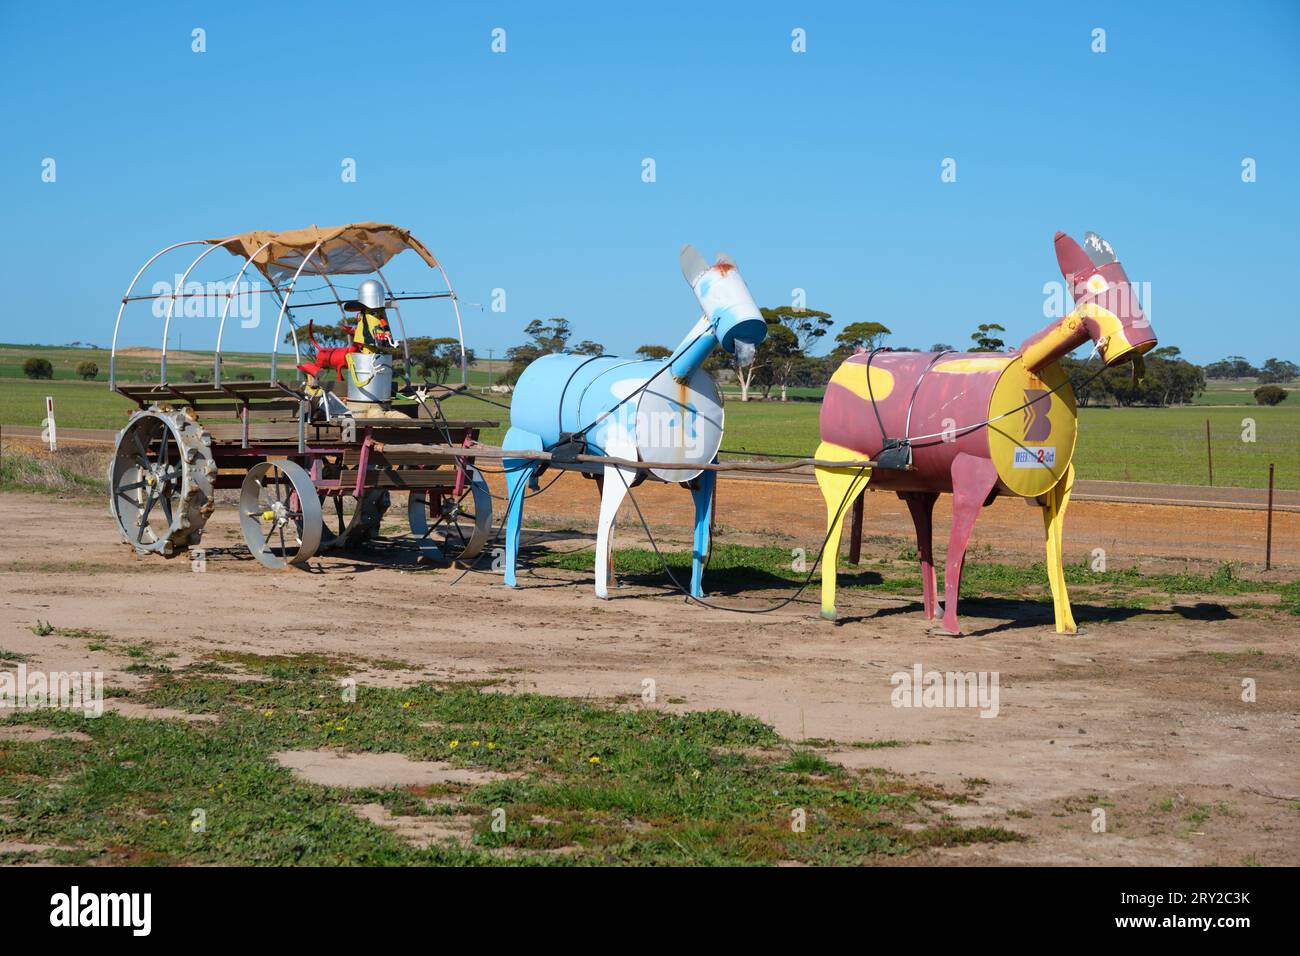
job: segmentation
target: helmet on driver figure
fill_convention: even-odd
[[[381,283],[374,279],[365,279],[359,286],[357,292],[357,301],[367,309],[378,309],[383,307],[385,300],[385,291]]]

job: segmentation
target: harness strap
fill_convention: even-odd
[[[882,447],[878,458],[878,467],[884,469],[904,470],[912,467],[912,458],[910,432],[910,420],[916,398],[922,382],[928,373],[944,355],[949,354],[953,350],[945,350],[935,354],[917,378],[906,408],[904,435],[901,439],[888,437],[883,420],[874,397],[874,391],[871,380],[871,365],[875,355],[886,349],[878,348],[870,352],[866,363],[868,393],[882,435]]]

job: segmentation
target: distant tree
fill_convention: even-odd
[[[602,344],[589,340],[583,340],[569,350],[573,353],[594,356],[603,355],[605,350]]]
[[[792,341],[786,340],[783,334],[779,353],[772,351],[770,368],[774,382],[780,389],[780,400],[787,401],[788,389],[796,369],[806,362],[815,345],[826,335],[833,324],[830,314],[817,310],[787,306],[780,306],[775,308],[764,308],[760,310],[768,325],[768,337],[771,338],[774,330],[779,327],[790,333]]]
[[[1068,357],[1062,359],[1061,364],[1069,377],[1079,403],[1085,406],[1093,402],[1107,402],[1121,406],[1143,405],[1160,406],[1185,404],[1193,400],[1205,388],[1205,377],[1203,369],[1183,359],[1178,347],[1166,346],[1145,355],[1146,372],[1141,381],[1135,380],[1132,366],[1126,364],[1111,368],[1100,367],[1095,364]]]
[[[727,373],[734,377],[741,393],[740,398],[742,402],[748,402],[750,390],[767,376],[767,365],[771,357],[771,348],[763,349],[769,342],[765,342],[756,347],[737,341],[734,354],[721,349],[715,349],[705,360],[702,367],[707,371],[713,373]]]
[[[637,349],[635,354],[646,360],[656,360],[666,358],[673,354],[672,349],[663,346],[647,344],[641,346]]]
[[[792,369],[802,358],[797,337],[793,331],[778,321],[769,321],[767,335],[763,342],[755,348],[754,373],[750,382],[762,388],[764,399],[769,398],[773,386],[780,386],[783,400]]]
[[[1265,406],[1275,406],[1286,399],[1289,392],[1280,386],[1272,384],[1257,387],[1253,394],[1258,405]]]
[[[943,343],[936,343],[930,347],[929,351],[937,353],[940,352],[957,351],[955,347],[951,345]]]
[[[831,377],[842,363],[842,359],[834,352],[824,356],[807,358],[795,371],[798,378],[797,384],[806,387],[824,388],[828,383]]]
[[[441,384],[445,383],[454,372],[458,378],[462,359],[460,339],[450,337],[440,337],[434,338],[425,337],[408,341],[412,361],[419,367],[421,373],[426,379]],[[474,363],[475,357],[473,349],[465,349],[464,356],[467,368]]]
[[[186,369],[182,375],[182,380],[186,383],[193,383],[196,381],[197,377],[195,370],[191,369]]]
[[[543,355],[559,353],[565,350],[571,330],[569,321],[562,317],[553,317],[545,321],[533,319],[525,328],[524,333],[530,337],[531,341],[507,349],[505,356],[510,365],[501,378],[501,384],[513,384],[531,362]]]
[[[978,326],[976,331],[971,334],[971,338],[975,345],[972,351],[990,352],[1003,351],[1006,347],[1005,343],[1001,338],[996,336],[995,333],[1006,332],[1003,326],[993,323],[986,323]]]
[[[1105,395],[1104,389],[1095,376],[1097,368],[1082,361],[1066,356],[1060,360],[1060,364],[1070,380],[1071,387],[1076,397],[1078,405],[1087,407],[1093,399],[1103,399]]]
[[[84,380],[92,380],[96,379],[99,372],[99,367],[94,361],[83,361],[77,367],[77,374]]]
[[[452,369],[459,367],[459,340],[451,337],[438,337],[418,336],[407,340],[410,357],[418,372],[427,380],[431,380],[440,384],[446,381]]]
[[[311,336],[324,347],[338,347],[346,345],[352,338],[343,328],[341,324],[332,324],[311,322]],[[300,348],[307,348],[309,344],[307,327],[303,326],[296,329],[290,328],[286,333],[284,340],[285,344],[292,344],[296,335]]]
[[[48,359],[32,357],[24,361],[23,370],[24,374],[27,378],[36,380],[53,378],[53,367]]]
[[[1217,362],[1211,363],[1205,367],[1204,371],[1207,378],[1216,379],[1254,378],[1261,372],[1241,356],[1230,356]]]
[[[843,358],[859,349],[870,351],[878,347],[885,336],[891,335],[891,330],[879,322],[870,321],[850,323],[836,336],[836,347],[833,353]]]
[[[1146,375],[1140,386],[1140,398],[1144,404],[1165,406],[1175,404],[1186,404],[1205,388],[1205,377],[1203,369],[1181,358],[1180,348],[1167,346],[1156,349],[1145,357]]]
[[[766,360],[758,354],[762,346],[755,347],[739,342],[733,355],[721,350],[715,350],[705,362],[703,368],[711,372],[725,367],[734,375],[741,392],[741,402],[749,401],[749,392]]]
[[[570,322],[564,317],[553,317],[545,321],[539,320],[532,320],[525,329],[525,334],[531,337],[535,345],[544,350],[543,354],[557,353],[565,351],[568,340],[572,332]]]
[[[235,379],[242,382],[249,381],[253,381],[255,377],[251,372],[243,371],[245,372],[240,372],[235,375]]]
[[[1263,384],[1288,382],[1300,375],[1300,366],[1293,362],[1274,358],[1268,358],[1259,369],[1258,378],[1259,382]]]

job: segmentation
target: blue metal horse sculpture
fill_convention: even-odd
[[[612,576],[612,530],[619,507],[631,487],[645,479],[681,483],[692,491],[695,519],[691,594],[702,598],[702,572],[707,558],[716,472],[698,467],[715,461],[723,436],[723,405],[713,379],[701,366],[717,346],[734,355],[739,343],[758,345],[766,336],[766,323],[733,262],[722,255],[712,267],[689,245],[682,250],[681,267],[703,310],[703,315],[666,362],[567,354],[545,355],[530,364],[519,378],[511,401],[511,426],[502,442],[506,451],[551,451],[551,461],[507,457],[504,461],[507,483],[505,584],[514,588],[524,501],[527,487],[537,491],[539,474],[548,467],[582,471],[601,478],[601,501],[595,557],[595,593],[605,599]],[[673,466],[639,468],[564,461],[577,453]]]

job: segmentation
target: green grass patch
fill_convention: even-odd
[[[260,681],[232,680],[199,667],[152,675],[153,684],[131,699],[218,718],[199,722],[130,718],[110,712],[95,720],[57,711],[23,712],[14,721],[83,733],[90,738],[0,742],[0,838],[59,846],[41,858],[49,862],[127,864],[353,865],[541,863],[676,864],[855,863],[925,847],[1021,839],[1009,830],[927,825],[933,818],[921,803],[950,798],[934,788],[916,787],[880,771],[852,771],[792,745],[756,718],[716,710],[675,714],[530,694],[499,693],[457,684],[400,688],[359,687],[355,702],[344,699],[332,666],[310,655],[254,661],[240,656],[239,666],[267,676]],[[277,751],[325,748],[354,752],[389,751],[507,775],[478,785],[343,790],[303,782],[271,759]],[[472,840],[421,848],[359,817],[348,805],[378,801],[395,815],[470,817]],[[504,833],[490,826],[497,808],[507,813]],[[206,832],[191,829],[194,810],[205,812]],[[802,832],[791,825],[799,810],[806,824]]]
[[[801,748],[792,751],[788,760],[781,764],[781,769],[795,773],[825,775],[833,774],[836,768],[825,758],[814,750],[805,748]]]
[[[208,660],[218,665],[233,665],[247,672],[287,681],[298,681],[341,676],[348,672],[348,665],[337,657],[316,653],[309,653],[290,655],[260,655],[243,652],[221,651],[208,655]]]
[[[892,739],[887,739],[883,740],[857,741],[851,743],[850,746],[856,749],[883,749],[900,747],[908,745],[905,742]]]

